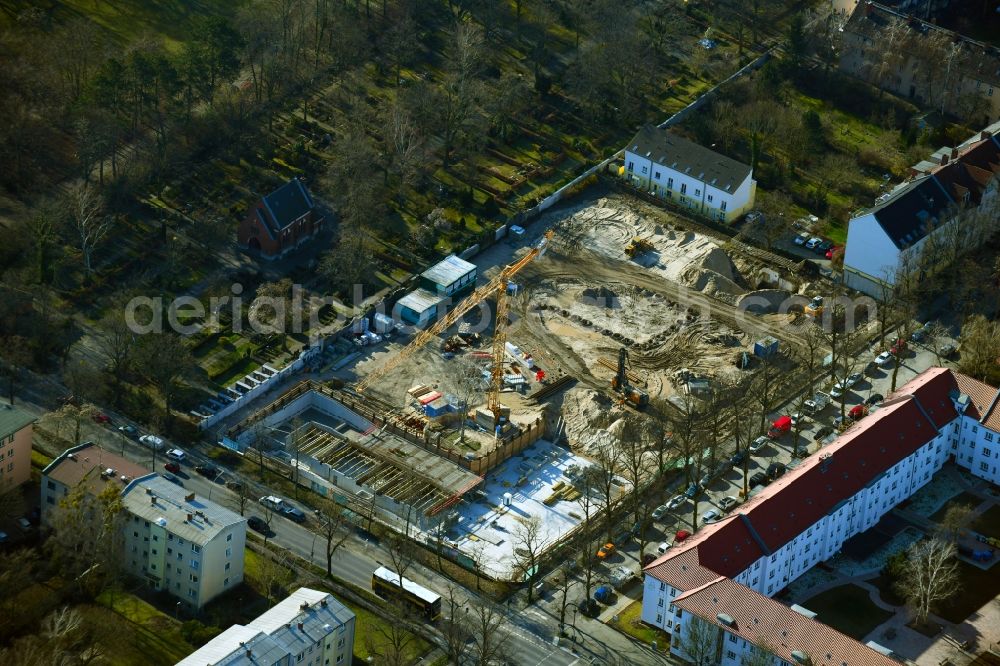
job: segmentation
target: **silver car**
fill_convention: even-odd
[[[660,505],[654,509],[651,515],[654,520],[659,520],[667,513],[668,509],[667,505]]]

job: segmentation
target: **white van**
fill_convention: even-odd
[[[154,450],[159,451],[163,449],[165,445],[164,440],[154,435],[144,435],[139,438],[139,442]]]
[[[174,448],[167,451],[166,456],[167,457],[178,462],[182,462],[186,459],[186,455],[184,451],[178,448]]]

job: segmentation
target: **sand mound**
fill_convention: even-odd
[[[590,299],[600,300],[603,302],[610,302],[613,300],[617,300],[619,294],[604,286],[596,288],[586,288],[581,292],[581,296]]]
[[[562,410],[566,436],[570,446],[574,451],[581,452],[585,454],[590,453],[595,445],[594,438],[595,431],[603,430],[611,425],[612,419],[611,411],[613,406],[609,399],[592,389],[574,388],[567,392],[563,401]]]
[[[741,279],[737,270],[727,253],[719,247],[714,247],[705,253],[700,262],[700,266],[705,269],[721,275],[731,281],[737,281]]]
[[[684,282],[691,288],[710,296],[729,299],[745,294],[745,289],[726,277],[714,271],[692,266],[683,275]]]
[[[738,299],[736,303],[737,308],[755,314],[773,314],[778,313],[780,307],[791,295],[789,291],[774,289],[767,289],[749,292],[745,294]]]

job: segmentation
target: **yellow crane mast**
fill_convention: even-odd
[[[508,311],[507,290],[510,280],[526,266],[545,252],[554,232],[550,230],[546,232],[541,241],[519,260],[504,267],[496,277],[487,284],[474,290],[471,294],[430,327],[418,333],[409,344],[357,383],[353,389],[362,394],[376,382],[393,370],[415,352],[452,326],[473,308],[491,296],[496,297],[496,317],[492,350],[491,382],[487,398],[487,408],[493,413],[496,425],[501,419],[500,391],[502,387]]]

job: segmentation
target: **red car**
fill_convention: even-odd
[[[165,470],[172,473],[176,473],[180,472],[180,466],[175,462],[168,462],[163,465]]]
[[[93,421],[99,424],[108,424],[112,421],[109,416],[100,412],[98,412],[92,415]]]
[[[907,342],[901,338],[898,338],[893,344],[889,351],[895,356],[898,356],[907,350]]]
[[[863,404],[854,406],[848,413],[848,414],[851,419],[855,421],[859,420],[869,413],[868,407]]]

